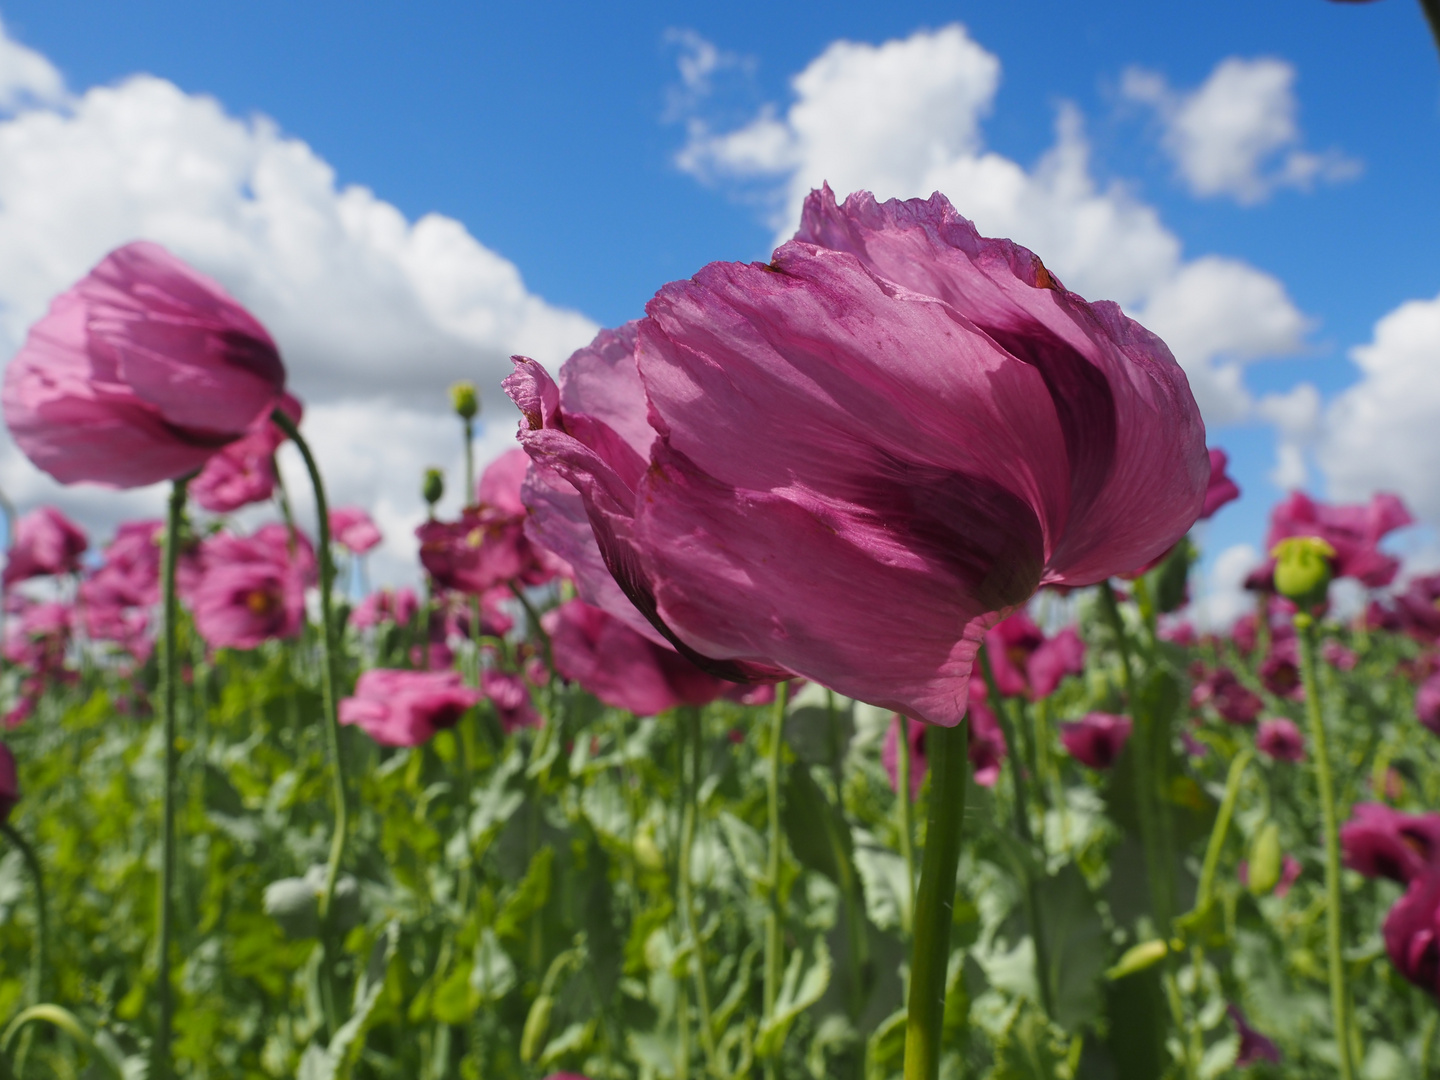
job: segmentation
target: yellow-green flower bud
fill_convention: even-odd
[[[430,468],[425,471],[422,486],[422,495],[427,504],[432,507],[443,497],[444,489],[444,483],[443,472],[437,468]]]
[[[1170,947],[1165,941],[1157,939],[1143,942],[1133,946],[1125,952],[1117,963],[1106,972],[1106,977],[1112,981],[1117,980],[1150,968],[1165,958],[1170,951]]]
[[[478,415],[480,404],[478,392],[473,382],[465,380],[457,382],[450,387],[450,394],[453,407],[458,416],[465,420],[472,420]]]
[[[528,1064],[534,1062],[544,1047],[555,999],[550,994],[542,993],[533,1003],[523,1028],[520,1052],[521,1060]]]
[[[1273,891],[1280,880],[1282,871],[1282,854],[1278,826],[1273,822],[1268,822],[1256,834],[1249,853],[1247,871],[1247,887],[1253,895],[1260,896],[1266,895]]]
[[[1280,541],[1272,550],[1271,555],[1276,561],[1274,576],[1276,591],[1305,609],[1324,602],[1334,572],[1333,561],[1336,555],[1335,549],[1326,541],[1317,537],[1292,537]]]

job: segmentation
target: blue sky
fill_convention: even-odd
[[[1347,351],[1370,340],[1376,322],[1406,300],[1432,300],[1439,292],[1440,65],[1416,3],[1396,0],[1360,5],[1311,0],[1190,4],[1034,2],[885,5],[848,3],[678,5],[472,4],[81,2],[77,0],[3,0],[0,9],[8,35],[49,59],[75,95],[147,71],[191,94],[212,95],[232,117],[266,116],[334,169],[337,186],[362,185],[413,220],[433,211],[457,219],[480,244],[515,264],[531,293],[606,325],[634,317],[656,287],[713,259],[762,257],[775,238],[774,204],[756,200],[775,179],[698,178],[676,166],[692,119],[719,133],[745,126],[768,102],[783,114],[796,97],[790,81],[839,39],[876,44],[961,22],[974,43],[1001,63],[999,87],[980,120],[980,144],[1028,169],[1054,146],[1057,109],[1072,102],[1083,116],[1090,174],[1100,189],[1117,182],[1181,241],[1185,257],[1227,255],[1277,279],[1310,326],[1291,356],[1246,364],[1243,379],[1256,399],[1308,380],[1329,400],[1358,378]],[[1126,71],[1137,66],[1163,77],[1178,102],[1230,58],[1277,58],[1293,67],[1299,150],[1333,156],[1344,165],[1304,190],[1280,186],[1251,206],[1224,195],[1198,196],[1178,178],[1161,111],[1124,92]],[[1279,490],[1267,479],[1275,465],[1275,429],[1259,415],[1214,434],[1236,457],[1234,470],[1250,497],[1213,523],[1211,550],[1260,537],[1265,510]],[[677,30],[692,31],[731,59],[680,109]],[[1308,483],[1323,492],[1327,475],[1312,464]]]

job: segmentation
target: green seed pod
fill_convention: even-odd
[[[1306,609],[1323,603],[1334,571],[1335,549],[1325,540],[1315,537],[1293,537],[1280,541],[1272,550],[1271,555],[1276,561],[1274,576],[1276,591]]]
[[[444,481],[443,472],[437,468],[430,468],[425,471],[422,486],[422,495],[426,503],[432,507],[444,496]]]
[[[1171,949],[1166,942],[1158,939],[1140,943],[1127,950],[1116,964],[1106,972],[1106,977],[1113,981],[1145,970],[1162,961]]]
[[[554,1004],[554,998],[548,994],[541,994],[533,1003],[527,1017],[523,1030],[520,1052],[521,1060],[528,1064],[534,1062],[543,1048]]]
[[[1247,877],[1247,887],[1253,895],[1262,896],[1272,892],[1280,880],[1282,869],[1282,854],[1278,826],[1273,822],[1267,822],[1259,831],[1252,842],[1248,860]]]
[[[480,409],[480,402],[477,390],[473,382],[467,380],[457,382],[450,387],[450,396],[454,410],[458,416],[465,420],[472,420],[477,416]]]

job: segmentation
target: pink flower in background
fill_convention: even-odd
[[[418,612],[418,601],[414,590],[408,587],[378,589],[362,599],[350,616],[350,624],[360,629],[369,629],[389,621],[402,626],[409,624]]]
[[[382,535],[368,513],[360,508],[348,507],[334,509],[329,512],[329,523],[332,540],[356,555],[363,555],[375,547],[382,541]]]
[[[1432,675],[1421,684],[1416,693],[1415,706],[1416,715],[1421,724],[1440,736],[1440,673]]]
[[[21,609],[17,620],[7,622],[4,655],[7,660],[38,676],[44,677],[61,673],[74,624],[74,611],[70,605],[52,601],[40,603],[25,603]]]
[[[80,557],[88,549],[88,540],[84,532],[57,509],[49,506],[42,506],[19,517],[15,527],[15,540],[8,552],[2,581],[5,588],[35,577],[76,572],[81,568]]]
[[[274,343],[262,325],[212,281],[153,243],[135,242],[113,251],[75,286],[54,300],[5,371],[3,395],[4,417],[18,445],[36,465],[62,483],[90,482],[127,489],[182,476],[201,468],[218,450],[244,435],[276,406],[284,388],[285,371]]]
[[[5,823],[20,797],[17,763],[13,753],[5,743],[0,742],[0,824]]]
[[[900,735],[903,723],[906,733],[910,757],[909,774],[912,800],[918,797],[928,768],[928,762],[925,752],[925,734],[927,725],[917,720],[905,718],[895,713],[888,728],[882,752],[882,763],[889,778],[892,790],[899,791]]]
[[[280,525],[269,525],[247,538],[221,534],[204,542],[200,547],[198,575],[181,589],[190,604],[199,634],[212,646],[245,649],[255,648],[266,640],[296,637],[305,621],[304,598],[306,586],[315,582],[316,567],[313,548],[305,537]]]
[[[1440,812],[1417,815],[1404,814],[1382,804],[1362,802],[1354,807],[1351,820],[1339,829],[1339,838],[1345,865],[1368,877],[1385,877],[1405,884],[1440,865]]]
[[[376,742],[390,746],[417,746],[430,739],[438,730],[453,727],[463,714],[483,698],[478,691],[464,686],[457,671],[427,672],[384,669],[372,669],[361,674],[354,694],[339,703],[339,722],[362,727]]]
[[[1099,770],[1107,769],[1115,764],[1131,734],[1133,725],[1128,717],[1093,711],[1079,721],[1060,724],[1060,740],[1070,755],[1088,767]]]
[[[476,504],[495,515],[513,518],[523,518],[527,511],[522,496],[522,489],[529,467],[529,458],[522,448],[516,447],[503,453],[487,466],[477,483]]]
[[[1300,666],[1299,647],[1297,639],[1293,635],[1285,637],[1272,636],[1269,652],[1259,666],[1258,674],[1266,689],[1278,697],[1299,701],[1304,699],[1304,688]]]
[[[1281,1059],[1280,1051],[1273,1041],[1251,1027],[1237,1005],[1230,1004],[1227,1011],[1240,1037],[1240,1044],[1235,1063],[1236,1068],[1244,1068],[1260,1062],[1279,1063]]]
[[[521,676],[487,669],[481,673],[480,688],[483,694],[492,704],[501,722],[502,729],[508,734],[521,728],[541,726],[543,721],[533,704],[529,690]]]
[[[551,640],[556,672],[567,680],[575,682],[606,704],[646,717],[680,705],[704,705],[737,686],[705,673],[665,645],[656,644],[603,610],[576,598],[547,613],[541,620]]]
[[[1316,502],[1301,491],[1292,493],[1272,510],[1270,525],[1264,547],[1269,553],[1281,539],[1311,535],[1323,539],[1335,549],[1334,572],[1336,577],[1350,577],[1370,588],[1391,584],[1399,568],[1400,560],[1379,550],[1379,542],[1390,532],[1415,523],[1404,504],[1396,495],[1385,493],[1376,494],[1369,504],[1334,506]],[[1246,587],[1273,591],[1274,558],[1268,560],[1247,579]]]
[[[953,726],[964,715],[973,660],[984,631],[1046,584],[1087,585],[1147,562],[1182,537],[1202,509],[1209,470],[1199,415],[1182,372],[1162,343],[1107,303],[1090,304],[1062,287],[1033,254],[1007,241],[985,239],[942,198],[880,204],[862,192],[838,206],[828,188],[810,195],[797,239],[779,249],[770,264],[714,264],[659,291],[636,329],[603,336],[567,361],[558,386],[535,362],[521,358],[505,386],[524,414],[520,439],[533,458],[579,491],[603,560],[630,601],[682,650],[720,676],[757,679],[802,675],[847,695],[932,722]],[[574,567],[570,550],[551,548]]]
[[[212,513],[229,513],[246,505],[270,499],[278,481],[273,456],[288,436],[267,414],[256,421],[245,435],[218,451],[190,483],[188,490],[198,504]],[[286,392],[276,407],[298,425],[303,417],[303,407],[297,399]]]
[[[1320,654],[1322,659],[1331,666],[1342,671],[1352,671],[1358,663],[1359,657],[1355,651],[1332,639],[1328,639],[1321,644]]]
[[[1440,642],[1440,573],[1415,577],[1409,581],[1404,591],[1395,598],[1395,607],[1393,613],[1379,608],[1383,613],[1381,629],[1402,629],[1418,640],[1427,643]]]
[[[998,779],[1001,767],[1007,755],[1007,748],[997,719],[986,703],[972,696],[969,710],[970,726],[968,748],[968,756],[976,783],[984,787],[993,787]]]
[[[1256,737],[1256,746],[1263,753],[1275,760],[1291,762],[1299,762],[1305,758],[1305,747],[1303,735],[1295,723],[1287,718],[1272,718],[1261,721]]]
[[[126,606],[146,606],[158,603],[160,590],[159,583],[163,522],[157,519],[123,523],[118,527],[114,538],[105,550],[101,564],[80,588],[83,602],[88,587],[99,590],[114,603]]]
[[[1085,647],[1073,627],[1065,627],[1049,639],[1023,610],[999,623],[984,636],[998,691],[1008,696],[1027,696],[1033,700],[1046,697],[1055,690],[1066,675],[1083,673]]]
[[[1387,952],[1396,969],[1409,981],[1440,998],[1440,873],[1432,867],[1426,873],[1411,880],[1405,893],[1389,912],[1383,926],[1383,935]]]
[[[1241,494],[1239,487],[1227,474],[1228,456],[1224,449],[1210,448],[1208,452],[1210,464],[1210,475],[1200,516],[1201,521],[1210,518],[1223,506],[1238,499]]]
[[[1221,666],[1196,683],[1191,692],[1191,705],[1198,708],[1208,705],[1227,723],[1245,726],[1253,724],[1263,708],[1263,701],[1260,696],[1243,685],[1231,669]]]

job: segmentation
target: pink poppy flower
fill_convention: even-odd
[[[720,676],[757,680],[801,675],[855,698],[935,723],[954,725],[964,715],[973,660],[984,631],[1046,584],[1088,585],[1146,562],[1178,541],[1200,513],[1209,472],[1201,421],[1183,373],[1162,343],[1107,303],[1090,304],[1062,287],[1033,254],[1007,241],[985,239],[942,198],[880,204],[862,192],[839,206],[826,188],[808,199],[800,231],[767,265],[714,264],[659,291],[638,327],[601,337],[567,361],[558,386],[536,362],[521,357],[505,388],[523,412],[520,439],[533,458],[579,491],[603,560],[630,601],[685,653]],[[574,567],[571,551],[551,548]]]
[[[1227,474],[1228,456],[1224,450],[1217,448],[1209,448],[1208,453],[1210,464],[1210,476],[1200,516],[1201,521],[1210,518],[1223,506],[1239,498],[1241,494],[1239,487]]]
[[[408,587],[391,590],[387,588],[374,591],[362,600],[350,615],[349,623],[359,629],[369,629],[388,621],[403,626],[410,624],[418,611],[418,601],[414,590]]]
[[[646,717],[680,705],[704,705],[736,687],[702,671],[668,647],[653,642],[602,610],[576,598],[547,613],[541,620],[551,640],[556,672],[564,679],[575,682],[606,704]]]
[[[1098,712],[1092,712],[1079,721],[1061,724],[1060,729],[1061,742],[1069,754],[1084,765],[1097,770],[1108,769],[1116,763],[1132,731],[1133,723],[1128,717]]]
[[[1323,661],[1340,671],[1351,671],[1357,666],[1359,659],[1358,655],[1355,651],[1332,639],[1328,639],[1321,644],[1320,654]]]
[[[1242,1069],[1259,1062],[1279,1063],[1281,1059],[1280,1051],[1273,1041],[1251,1027],[1239,1007],[1231,1003],[1227,1011],[1240,1037],[1240,1045],[1235,1062],[1235,1067]]]
[[[19,801],[20,793],[17,764],[13,753],[6,744],[0,741],[0,823],[5,823],[14,807]]]
[[[42,677],[62,672],[74,624],[74,612],[70,605],[54,601],[24,605],[18,620],[7,622],[4,655],[8,661]]]
[[[1432,643],[1440,640],[1440,573],[1412,578],[1402,593],[1396,597],[1394,612],[1387,612],[1372,600],[1372,605],[1387,616],[1372,622],[1372,627],[1391,630],[1402,629],[1421,642]],[[1376,621],[1381,624],[1374,627]]]
[[[508,734],[522,728],[540,727],[543,721],[533,704],[529,689],[520,675],[487,669],[481,673],[480,688],[484,697],[492,703],[500,720],[503,731]]]
[[[308,540],[280,525],[271,525],[246,538],[221,534],[202,543],[199,555],[200,570],[194,581],[182,589],[189,601],[199,634],[212,646],[245,649],[255,648],[266,640],[297,637],[305,622],[304,597],[306,586],[315,580],[314,552]]]
[[[1260,723],[1256,738],[1256,746],[1263,753],[1277,761],[1298,762],[1305,758],[1305,745],[1302,733],[1293,721],[1283,717],[1266,719]]]
[[[925,733],[927,725],[917,720],[904,718],[899,714],[893,714],[882,750],[882,764],[886,771],[892,790],[899,791],[899,745],[900,733],[903,723],[906,733],[910,757],[909,773],[912,800],[918,798],[928,767],[928,761],[925,754]]]
[[[333,508],[329,513],[329,523],[332,540],[356,555],[363,555],[375,547],[382,541],[382,535],[366,511],[359,507]]]
[[[973,781],[983,787],[993,787],[997,782],[1007,751],[1002,732],[993,713],[983,701],[972,695],[968,713],[970,724],[967,755],[971,766]],[[911,757],[910,774],[913,799],[918,797],[928,766],[925,750],[927,724],[910,718],[907,726]],[[900,715],[896,713],[888,730],[882,750],[882,764],[889,778],[892,789],[898,791]]]
[[[1354,806],[1352,819],[1339,829],[1339,838],[1345,865],[1368,877],[1386,877],[1405,884],[1440,865],[1440,812],[1417,815],[1404,814],[1382,804],[1363,803]]]
[[[1383,926],[1383,935],[1387,952],[1393,964],[1404,978],[1435,996],[1440,997],[1440,870],[1433,868],[1411,880],[1405,893],[1389,911]]]
[[[1440,674],[1435,674],[1426,679],[1417,690],[1415,705],[1416,715],[1421,724],[1436,734],[1440,734]]]
[[[1191,692],[1191,703],[1193,707],[1211,706],[1222,719],[1231,724],[1246,726],[1253,724],[1264,706],[1260,696],[1247,688],[1229,668],[1220,667],[1195,684]]]
[[[1018,611],[986,633],[985,639],[998,691],[1008,696],[1027,696],[1033,700],[1046,697],[1055,690],[1066,675],[1084,673],[1085,646],[1072,626],[1066,627],[1049,639],[1024,611]]]
[[[14,543],[7,553],[2,585],[7,588],[21,581],[41,576],[77,572],[81,567],[80,556],[88,549],[88,540],[84,532],[56,508],[44,506],[18,517]]]
[[[339,703],[339,723],[359,726],[377,742],[390,746],[418,746],[431,738],[438,730],[453,727],[465,712],[476,705],[483,697],[477,690],[463,686],[459,673],[454,671],[428,672],[382,669],[373,669],[360,674],[355,693]]]
[[[1269,652],[1259,666],[1258,674],[1266,689],[1278,697],[1299,701],[1304,699],[1304,689],[1300,664],[1298,640],[1293,636],[1272,637]]]
[[[201,468],[218,450],[244,435],[276,406],[284,388],[285,371],[274,343],[262,325],[214,283],[157,245],[139,241],[113,251],[75,286],[54,300],[5,371],[3,395],[4,417],[18,445],[36,465],[62,483],[89,482],[126,489],[179,477]]]
[[[1379,550],[1379,542],[1391,532],[1414,523],[1414,519],[1398,496],[1386,493],[1376,494],[1369,504],[1334,506],[1316,502],[1301,491],[1292,493],[1272,510],[1270,525],[1265,542],[1265,551],[1271,551],[1280,540],[1292,537],[1312,536],[1324,539],[1335,549],[1334,570],[1335,577],[1350,577],[1369,587],[1381,587],[1391,583],[1399,569],[1400,560]],[[1245,587],[1273,591],[1273,557],[1247,578]]]
[[[201,507],[215,513],[228,513],[247,505],[268,499],[273,495],[277,482],[274,454],[289,436],[267,414],[257,419],[246,434],[218,451],[190,483],[188,491]],[[276,407],[298,425],[303,417],[303,405],[287,392],[282,396]]]

